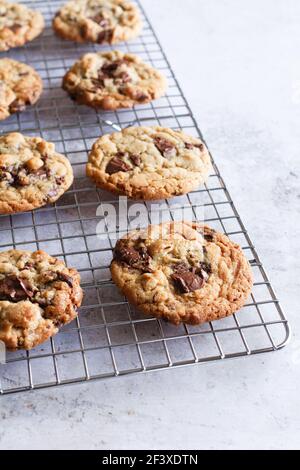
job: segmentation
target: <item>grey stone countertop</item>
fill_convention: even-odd
[[[299,250],[300,228],[300,2],[296,0],[243,0],[142,0],[219,167],[272,281],[293,328],[293,342],[280,352],[179,369],[4,397],[0,398],[0,448],[72,449],[187,448],[208,449],[299,448],[300,421],[299,400],[300,376],[299,304],[300,276]]]

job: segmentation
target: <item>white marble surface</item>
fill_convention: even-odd
[[[281,352],[231,361],[90,384],[3,397],[0,401],[0,448],[92,449],[165,448],[229,449],[250,448],[299,448],[300,426],[299,396],[300,378],[299,305],[300,273],[299,262],[300,216],[300,54],[300,1],[294,0],[142,0],[149,14],[213,153],[268,271],[293,327],[293,342]]]

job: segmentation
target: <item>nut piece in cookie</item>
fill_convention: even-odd
[[[205,225],[189,222],[169,222],[158,225],[150,226],[146,229],[133,231],[118,241],[115,248],[111,269],[112,279],[131,303],[146,314],[163,318],[176,325],[181,323],[198,324],[223,318],[234,313],[244,305],[252,289],[253,279],[251,268],[241,248],[227,237]]]
[[[53,20],[53,27],[56,33],[62,38],[82,43],[89,42],[100,44],[108,43],[113,44],[132,39],[139,35],[142,28],[142,24],[139,12],[137,8],[133,3],[123,0],[72,0],[67,3],[58,11]]]
[[[50,256],[43,251],[31,252],[27,251],[12,250],[0,253],[0,338],[9,350],[25,349],[29,350],[44,342],[57,333],[60,327],[72,321],[78,315],[77,310],[81,305],[83,294],[80,284],[80,276],[74,268],[67,268],[63,262]]]
[[[17,3],[11,3],[4,0],[0,0],[0,51],[6,51],[12,48],[22,46],[26,43],[36,38],[43,30],[45,25],[43,17],[41,13],[28,8],[24,5]]]
[[[90,53],[86,54],[78,61],[74,64],[64,77],[63,82],[63,88],[77,103],[87,105],[97,109],[114,110],[120,108],[130,108],[138,104],[145,104],[162,96],[166,92],[167,84],[165,77],[158,71],[142,61],[138,56],[117,51],[110,51],[108,52]]]
[[[37,102],[42,92],[43,86],[42,80],[39,74],[31,67],[23,63],[12,60],[12,59],[5,58],[0,60],[0,120],[2,120],[14,113],[24,111],[28,105],[32,105]]]
[[[73,171],[68,159],[64,156],[56,152],[54,144],[49,143],[38,137],[28,137],[18,133],[11,133],[6,135],[0,136],[0,214],[9,214],[27,211],[53,203],[59,199],[71,185],[73,181]]]
[[[182,132],[160,127],[131,127],[119,132],[102,136],[95,142],[89,155],[87,167],[87,174],[100,188],[138,200],[158,200],[184,194],[197,188],[207,180],[212,169],[210,156],[206,147],[199,139],[187,135]]]

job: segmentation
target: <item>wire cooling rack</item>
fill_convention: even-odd
[[[130,110],[114,112],[98,112],[72,102],[61,88],[62,77],[75,60],[83,53],[111,47],[80,45],[58,39],[51,30],[51,20],[62,2],[57,0],[45,1],[22,1],[41,11],[46,19],[47,27],[43,35],[32,43],[4,54],[34,66],[44,79],[44,95],[36,106],[1,123],[1,133],[17,131],[30,135],[39,135],[55,143],[58,151],[66,154],[72,163],[75,174],[74,186],[56,204],[28,213],[0,217],[0,251],[14,248],[31,250],[42,249],[80,270],[85,295],[84,302],[77,320],[63,328],[57,336],[34,350],[7,353],[7,363],[0,366],[0,394],[29,390],[147,371],[170,368],[278,350],[288,342],[289,326],[253,245],[216,166],[206,186],[185,196],[161,202],[160,213],[165,221],[175,219],[179,208],[184,209],[186,218],[204,220],[213,227],[225,233],[241,245],[252,266],[255,278],[253,293],[246,306],[238,313],[225,319],[199,326],[185,326],[175,327],[163,321],[142,315],[130,306],[111,281],[109,267],[115,242],[109,229],[105,237],[96,237],[97,225],[102,217],[95,215],[104,213],[107,202],[117,207],[118,200],[111,195],[95,188],[85,174],[87,153],[98,136],[132,125],[159,125],[183,130],[191,135],[202,136],[156,36],[139,3],[144,23],[143,35],[129,43],[118,44],[118,49],[138,54],[146,61],[162,71],[168,77],[169,87],[167,96],[153,103]],[[153,205],[145,203],[148,213],[145,223],[154,222],[156,210],[149,212]]]

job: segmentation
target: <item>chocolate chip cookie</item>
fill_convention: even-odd
[[[91,42],[101,44],[106,43],[113,44],[132,39],[138,35],[142,28],[142,24],[139,12],[135,5],[130,2],[123,0],[75,0],[67,2],[56,15],[53,21],[53,28],[60,37],[78,42]]]
[[[0,214],[9,214],[19,212],[28,211],[55,202],[71,185],[73,181],[73,173],[72,168],[67,158],[56,152],[54,144],[49,143],[38,137],[26,137],[19,133],[11,133],[6,135],[0,136]]]
[[[75,269],[69,268],[61,261],[50,256],[43,251],[31,252],[27,251],[12,250],[0,253],[0,338],[9,350],[25,349],[29,350],[42,343],[57,333],[60,327],[72,321],[77,315],[77,308],[81,305],[83,294],[80,285],[80,276]]]
[[[97,109],[114,110],[120,108],[130,108],[137,104],[144,104],[160,97],[165,93],[167,85],[166,80],[162,74],[144,62],[138,57],[132,54],[127,54],[117,51],[111,51],[107,52],[91,53],[86,54],[72,66],[63,79],[63,87],[76,102],[90,106]]]
[[[188,222],[170,222],[159,225],[153,225],[142,231],[133,231],[117,242],[111,267],[112,279],[131,303],[147,314],[163,318],[176,325],[182,322],[190,324],[198,324],[223,318],[234,313],[244,305],[251,291],[253,283],[251,268],[240,247],[225,236],[204,225]]]
[[[186,193],[196,188],[206,180],[211,170],[211,162],[208,150],[201,140],[186,135],[182,132],[160,127],[131,127],[125,129],[121,132],[105,135],[98,139],[92,148],[87,167],[87,175],[100,187],[118,194],[122,194],[134,199],[148,200],[168,198]]]
[[[27,106],[36,103],[40,96],[43,88],[42,80],[38,73],[31,67],[23,63],[7,58],[0,59],[0,121],[10,116],[11,114],[25,110]]]
[[[42,15],[40,12],[32,10],[21,4],[17,3],[9,3],[4,0],[0,0],[0,51],[5,51],[11,48],[22,46],[26,43],[36,38],[44,30],[44,20]]]

